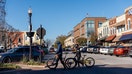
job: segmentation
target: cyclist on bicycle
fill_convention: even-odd
[[[80,67],[79,62],[81,57],[81,53],[80,49],[79,44],[76,44],[75,46],[76,52],[76,56],[74,57],[77,57],[77,60],[78,62],[77,61],[78,67]]]
[[[59,59],[64,67],[65,70],[66,68],[64,61],[62,59],[62,53],[63,55],[62,51],[63,53],[62,44],[59,42],[61,41],[57,41],[56,43],[58,47],[56,53],[56,55],[55,55],[57,59],[56,62],[58,66],[58,63]]]

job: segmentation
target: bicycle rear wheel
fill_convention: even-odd
[[[49,69],[56,69],[57,65],[56,63],[56,59],[55,58],[51,58],[47,60],[46,64]]]
[[[77,63],[76,64],[76,59],[74,58],[67,58],[65,62],[65,64],[68,69],[72,69],[76,67]]]
[[[84,62],[85,66],[88,67],[93,67],[95,63],[95,60],[91,57],[89,57],[85,59]]]

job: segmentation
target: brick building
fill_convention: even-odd
[[[98,31],[97,30],[102,24],[102,23],[106,21],[106,17],[87,17],[85,18],[79,23],[74,27],[74,32],[73,30],[74,34],[73,32],[74,36],[73,34],[74,38],[74,42],[76,43],[76,39],[80,38],[81,37],[87,38],[87,42],[90,42],[89,41],[89,40],[91,33],[95,33],[97,36]],[[88,44],[89,43],[87,43],[87,44]]]

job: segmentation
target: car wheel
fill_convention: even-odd
[[[112,56],[112,54],[109,55]]]
[[[12,62],[10,57],[5,57],[2,62],[3,63],[11,63]]]
[[[128,56],[132,58],[132,55],[130,55]]]
[[[116,57],[119,57],[119,55],[116,55]]]

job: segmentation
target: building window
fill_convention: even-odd
[[[107,34],[109,34],[109,30],[107,26]]]
[[[94,21],[93,20],[90,20],[86,21],[87,28],[94,28]]]
[[[21,43],[21,38],[19,38],[18,41],[18,43]]]
[[[95,22],[94,20],[87,20],[85,24],[86,28],[86,37],[88,37],[91,32],[94,32]]]
[[[98,23],[98,27],[101,27],[102,26],[102,22],[99,21]]]

